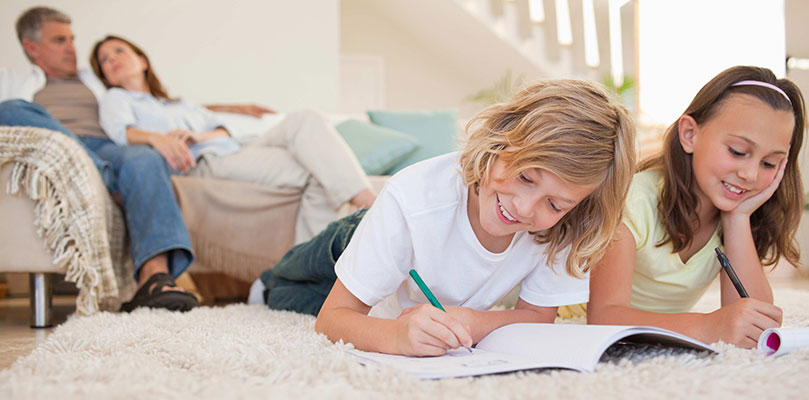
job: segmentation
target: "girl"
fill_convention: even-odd
[[[469,137],[464,150],[423,161],[402,171],[389,180],[372,208],[362,217],[363,211],[333,224],[313,240],[293,248],[276,267],[262,275],[269,307],[318,314],[315,329],[333,341],[344,340],[363,350],[406,355],[437,355],[460,346],[471,346],[495,328],[513,322],[553,322],[557,307],[588,297],[586,270],[601,257],[618,222],[634,165],[634,126],[626,110],[610,99],[602,89],[582,80],[543,81],[519,92],[509,102],[488,107],[468,125]],[[487,311],[516,285],[521,284],[520,300],[513,311]],[[415,269],[448,312],[432,307],[407,272]]]
[[[763,329],[780,326],[782,312],[773,304],[773,295],[761,265],[775,264],[781,256],[794,265],[800,259],[794,238],[800,217],[803,194],[797,159],[803,138],[805,114],[803,97],[796,85],[785,79],[778,80],[768,69],[740,66],[725,70],[702,88],[682,115],[665,133],[663,153],[642,164],[634,179],[628,198],[623,222],[617,230],[615,239],[593,272],[587,316],[589,323],[647,325],[663,327],[711,343],[721,340],[746,348],[754,347]],[[718,246],[723,248],[750,298],[741,299],[727,276],[721,273],[721,308],[709,314],[687,313],[721,270],[714,251]]]
[[[155,73],[145,52],[131,42],[117,36],[108,36],[94,45],[90,61],[95,73],[109,89],[100,104],[100,123],[107,135],[119,145],[145,144],[154,147],[174,169],[196,175],[251,182],[276,187],[299,188],[303,193],[296,229],[296,243],[312,237],[337,217],[337,211],[343,203],[349,202],[358,207],[369,206],[375,198],[368,180],[351,150],[325,118],[314,112],[293,112],[275,127],[242,148],[212,113],[198,105],[170,99]]]

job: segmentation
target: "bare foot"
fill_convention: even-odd
[[[365,189],[359,193],[350,200],[350,204],[351,204],[358,208],[370,208],[373,203],[376,199],[376,193],[369,189]]]

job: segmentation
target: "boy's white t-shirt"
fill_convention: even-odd
[[[555,263],[546,263],[545,246],[537,244],[528,232],[518,232],[507,249],[501,253],[492,253],[485,249],[476,238],[467,215],[468,188],[464,184],[459,172],[459,153],[450,153],[414,164],[391,177],[357,228],[349,244],[334,266],[336,275],[350,292],[365,304],[372,306],[369,316],[396,319],[405,308],[429,302],[407,272],[414,268],[443,306],[462,306],[482,310],[489,309],[517,285],[521,284],[520,298],[533,305],[550,307],[587,302],[589,293],[588,279],[579,279],[567,274],[565,267],[567,251],[560,251]]]

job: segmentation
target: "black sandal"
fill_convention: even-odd
[[[124,303],[121,307],[121,311],[130,312],[138,307],[161,308],[173,311],[188,311],[199,305],[197,298],[191,293],[172,290],[163,291],[164,286],[175,287],[177,286],[172,277],[166,273],[156,273],[150,277],[129,302]],[[155,286],[150,290],[148,289],[153,285]]]

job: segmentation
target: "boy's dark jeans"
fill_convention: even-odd
[[[306,314],[317,315],[337,278],[334,269],[336,261],[347,246],[357,226],[367,211],[363,209],[353,214],[331,223],[320,233],[309,241],[297,245],[288,251],[275,267],[264,271],[260,278],[267,289],[266,301],[270,309],[293,311]]]

